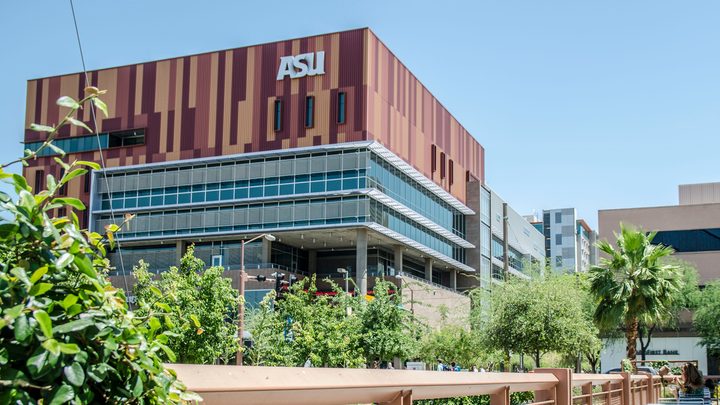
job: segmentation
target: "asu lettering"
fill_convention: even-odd
[[[294,56],[284,56],[280,58],[280,63],[277,75],[277,80],[283,80],[287,75],[292,79],[310,76],[321,75],[325,73],[324,68],[324,51],[320,51],[315,53],[307,53]]]

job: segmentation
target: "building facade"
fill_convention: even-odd
[[[599,210],[598,215],[599,237],[612,243],[615,239],[614,235],[620,231],[620,223],[637,227],[648,232],[657,232],[653,241],[671,247],[675,250],[673,257],[691,264],[698,270],[700,286],[720,278],[720,183],[679,185],[679,205],[670,206]],[[702,371],[717,374],[720,369],[720,357],[707,355],[705,347],[697,345],[698,338],[690,323],[691,316],[686,316],[681,322],[677,330],[660,332],[657,336],[666,337],[674,347],[685,347],[689,345],[697,346],[692,353],[693,357],[683,357],[683,352],[666,358],[696,359],[708,368]],[[609,350],[604,350],[603,355],[612,356]]]
[[[538,221],[534,216],[530,219],[536,229],[544,234],[545,253],[548,260],[548,265],[552,270],[560,272],[585,272],[598,263],[598,251],[596,246],[597,234],[584,220],[579,218],[574,208],[559,209],[543,210],[542,221]]]
[[[107,91],[108,117],[97,117],[98,137],[77,127],[63,128],[55,142],[70,158],[100,162],[103,153],[106,168],[92,173],[84,182],[72,182],[64,192],[83,201],[90,209],[79,214],[83,226],[100,231],[131,213],[135,217],[117,236],[122,248],[110,253],[114,280],[127,279],[132,265],[142,258],[157,272],[177,262],[189,244],[195,244],[195,253],[207,263],[239,270],[241,241],[269,232],[276,240],[247,244],[243,261],[251,274],[279,270],[303,276],[338,277],[337,268],[347,269],[361,294],[372,288],[374,276],[393,276],[402,272],[455,292],[459,277],[476,280],[481,268],[480,240],[481,226],[470,219],[479,216],[484,179],[484,149],[369,29],[361,29],[99,70],[82,73],[30,80],[27,89],[26,124],[58,122],[65,113],[53,101],[62,95],[80,98],[87,84]],[[46,174],[60,175],[61,170],[50,150],[23,170],[35,189],[43,189]],[[25,134],[25,148],[37,149],[44,135],[28,130]],[[88,110],[80,110],[78,119],[94,126]],[[272,287],[250,283],[249,290],[263,291]]]

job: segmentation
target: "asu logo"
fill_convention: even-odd
[[[292,79],[310,76],[321,75],[325,73],[324,68],[324,51],[320,51],[315,53],[307,53],[294,56],[284,56],[280,58],[280,63],[277,75],[277,80],[283,80],[287,75]]]

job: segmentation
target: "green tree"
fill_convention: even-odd
[[[378,279],[373,289],[375,297],[366,303],[362,301],[356,306],[359,310],[361,340],[361,344],[368,363],[377,359],[381,361],[390,361],[397,357],[404,360],[412,353],[415,342],[414,333],[416,325],[413,315],[404,309],[396,286],[390,282]],[[365,297],[357,297],[363,301]]]
[[[694,315],[694,327],[702,338],[702,343],[706,346],[708,350],[716,354],[720,353],[720,281],[716,281],[707,284],[700,295]]]
[[[223,277],[223,267],[205,268],[205,263],[194,255],[194,246],[190,246],[182,259],[179,267],[174,266],[156,278],[147,270],[148,266],[142,260],[132,273],[137,281],[133,290],[138,300],[138,315],[145,316],[159,306],[166,310],[160,329],[178,335],[167,344],[176,354],[179,363],[213,364],[217,362],[226,364],[236,355],[238,348],[237,310],[240,300],[237,290],[232,287],[230,278]]]
[[[593,332],[591,321],[585,316],[575,279],[571,276],[549,276],[530,280],[512,278],[506,282],[496,286],[482,301],[487,303],[484,315],[474,317],[485,347],[491,350],[499,350],[506,354],[511,353],[528,354],[534,357],[536,367],[540,367],[540,359],[544,353],[551,352],[570,353],[577,356]]]
[[[259,307],[248,315],[248,329],[253,337],[253,346],[248,355],[248,362],[255,365],[278,366],[301,366],[309,359],[314,366],[333,367],[357,367],[364,363],[365,359],[360,343],[360,317],[352,309],[357,307],[357,301],[346,296],[335,285],[336,296],[317,295],[316,281],[315,276],[305,279],[293,285],[290,292],[283,295],[282,299],[276,301],[274,292],[267,295]]]
[[[590,269],[590,290],[596,301],[597,305],[594,315],[595,322],[601,327],[609,328],[624,327],[627,347],[627,358],[636,360],[636,347],[639,323],[652,324],[667,318],[672,308],[676,293],[682,284],[677,266],[666,264],[661,260],[674,253],[673,248],[652,244],[655,233],[648,233],[621,225],[621,231],[617,235],[617,249],[606,241],[600,241],[597,247],[610,258],[603,258],[600,265]]]
[[[47,190],[32,190],[23,176],[6,173],[3,169],[13,162],[0,167],[0,178],[14,186],[18,199],[14,200],[4,193],[0,193],[0,214],[9,220],[0,225],[0,397],[0,403],[28,403],[59,404],[68,402],[79,403],[173,403],[199,398],[186,390],[173,373],[163,367],[161,354],[173,359],[174,355],[167,345],[172,336],[160,332],[152,325],[159,320],[152,314],[142,319],[129,312],[123,292],[114,288],[104,275],[110,266],[105,256],[107,243],[112,247],[114,234],[121,227],[110,225],[105,236],[81,229],[75,212],[85,210],[84,204],[78,199],[58,196],[59,190],[73,179],[87,174],[87,168],[99,169],[97,164],[90,162],[65,162],[58,156],[55,160],[65,171],[60,179],[47,175]],[[62,96],[56,103],[70,111],[56,127],[33,124],[30,129],[48,133],[46,142],[36,151],[26,150],[24,157],[16,161],[25,164],[42,150],[49,149],[63,157],[63,151],[51,143],[60,128],[70,123],[90,130],[73,116],[88,101],[104,113],[105,105],[97,97],[104,93],[93,87],[87,87],[85,99],[78,101]],[[53,217],[54,209],[65,208],[69,215]]]
[[[450,324],[437,329],[428,331],[421,339],[418,346],[416,357],[427,364],[432,365],[439,359],[445,362],[455,362],[465,368],[469,368],[474,365],[478,367],[486,367],[492,360],[492,355],[481,349],[481,344],[480,337],[477,332],[462,327],[457,325]]]

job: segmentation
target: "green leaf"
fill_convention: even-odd
[[[85,374],[81,365],[76,362],[74,362],[69,366],[64,367],[63,372],[68,382],[73,385],[79,387],[84,383],[85,378]]]
[[[45,369],[48,365],[49,356],[50,352],[42,348],[38,347],[35,351],[32,356],[29,357],[26,363],[28,371],[33,378],[37,378],[39,376],[43,374]]]
[[[108,113],[107,106],[103,101],[98,98],[94,98],[92,101],[95,106],[102,111],[105,117],[108,117]]]
[[[53,329],[53,333],[62,334],[79,331],[84,329],[90,326],[94,325],[94,321],[90,318],[82,318],[77,320],[66,323],[57,326]]]
[[[132,394],[136,397],[140,397],[142,395],[143,391],[143,383],[140,375],[138,374],[133,388],[132,390]]]
[[[69,170],[70,166],[61,159],[59,157],[55,157],[54,160],[57,163],[66,171]]]
[[[161,324],[159,320],[155,317],[151,317],[148,322],[149,326],[152,331],[154,331],[160,328],[161,326]]]
[[[78,168],[68,173],[62,178],[64,184],[68,182],[76,177],[83,175],[87,173],[87,169]]]
[[[90,167],[91,169],[96,170],[100,170],[101,166],[98,163],[89,161],[77,161],[77,165]]]
[[[40,132],[50,132],[54,131],[54,128],[49,126],[38,124],[32,123],[29,129],[33,131]]]
[[[75,397],[75,393],[72,387],[66,384],[62,384],[61,386],[57,388],[51,393],[52,399],[48,405],[59,405],[64,404],[70,401]]]
[[[93,131],[83,122],[72,117],[68,117],[68,121],[73,125],[80,127],[91,133],[95,132]]]
[[[32,333],[32,329],[29,324],[27,317],[23,315],[16,317],[14,324],[13,323],[14,333],[15,339],[19,342],[24,342]]]
[[[35,283],[41,279],[47,272],[48,271],[48,267],[46,266],[42,266],[35,271],[30,278],[30,282],[34,284]]]
[[[30,290],[28,294],[31,296],[39,296],[45,293],[51,289],[53,288],[54,284],[48,283],[38,283],[33,286]]]
[[[80,349],[78,345],[73,343],[60,343],[59,345],[59,349],[61,353],[68,354],[76,354],[80,352]]]
[[[0,347],[0,365],[6,365],[8,362],[9,358],[8,351],[6,347]]]
[[[194,314],[190,314],[190,318],[193,322],[196,328],[199,328],[201,325],[196,315]]]
[[[151,285],[150,288],[151,292],[157,297],[162,297],[163,295],[161,291],[156,287]]]
[[[56,198],[51,201],[51,203],[55,203],[72,206],[72,207],[77,209],[80,210],[85,210],[85,206],[82,201],[76,198],[68,197],[65,197],[61,198]],[[79,170],[83,170],[84,172],[84,169],[77,169]]]
[[[26,273],[24,268],[20,267],[14,267],[10,272],[22,282],[27,286],[31,286],[31,283]]]
[[[43,310],[36,310],[33,314],[34,318],[37,320],[41,330],[45,337],[50,338],[53,336],[52,329],[52,323],[50,318],[48,314]]]
[[[73,261],[73,257],[74,256],[69,253],[65,252],[55,261],[55,265],[57,269],[63,269]]]
[[[22,176],[18,174],[12,174],[13,179],[14,183],[16,189],[29,191],[31,190],[25,178]],[[40,191],[41,190],[36,190],[36,192]]]
[[[43,348],[44,348],[53,354],[58,355],[60,354],[60,349],[58,341],[54,339],[48,339],[41,343]]]
[[[60,305],[66,310],[73,305],[78,301],[78,296],[77,296],[73,294],[69,294],[61,301]]]
[[[93,279],[97,277],[97,274],[93,267],[91,260],[86,256],[81,256],[77,255],[79,256],[75,256],[73,261],[74,263],[82,273]]]
[[[47,143],[47,147],[57,154],[64,156],[66,154],[64,150],[59,147],[51,142],[49,143]]]
[[[80,106],[77,101],[75,101],[72,97],[66,96],[61,96],[56,102],[57,105],[69,108],[75,109],[80,107]]]

